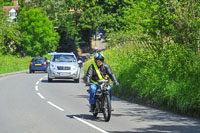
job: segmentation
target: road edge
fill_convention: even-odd
[[[27,70],[22,70],[24,71],[20,71],[7,73],[0,74],[0,78],[13,75],[24,73],[27,73],[29,71]]]

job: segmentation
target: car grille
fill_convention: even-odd
[[[60,70],[71,70],[71,67],[67,66],[57,66],[57,69]]]

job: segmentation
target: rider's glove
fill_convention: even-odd
[[[86,82],[86,86],[90,86],[90,82]]]

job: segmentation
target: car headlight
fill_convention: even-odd
[[[72,70],[75,71],[78,69],[76,67],[72,67]]]

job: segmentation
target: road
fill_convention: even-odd
[[[33,74],[26,73],[18,74],[0,78],[0,133],[71,133],[111,133],[136,133],[140,132],[159,133],[167,132],[188,133],[200,133],[200,120],[185,117],[166,112],[132,103],[127,102],[114,97],[113,100],[112,105],[114,109],[110,122],[104,122],[102,114],[96,119],[94,119],[89,111],[88,95],[85,85],[82,80],[81,83],[74,83],[69,80],[56,80],[51,83],[47,83],[47,74],[42,72],[37,72]],[[83,70],[81,75],[83,78]]]
[[[106,45],[106,42],[105,44],[104,39],[102,39],[100,40],[92,41],[92,49],[96,50],[100,50],[100,51],[105,49]]]

